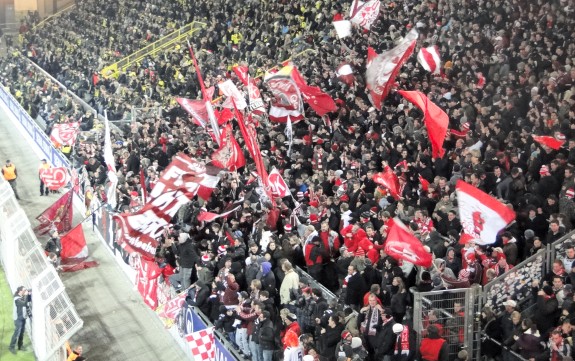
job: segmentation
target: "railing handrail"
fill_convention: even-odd
[[[50,20],[60,15],[64,12],[67,11],[76,5],[77,4],[73,3],[63,8],[65,9],[60,10],[57,12],[49,16],[42,20],[31,29],[35,29],[38,28],[43,25]]]

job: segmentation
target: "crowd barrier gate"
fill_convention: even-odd
[[[31,318],[27,323],[33,348],[38,360],[43,361],[62,361],[66,359],[66,352],[64,345],[84,324],[74,308],[54,267],[50,265],[45,254],[32,229],[27,216],[16,200],[10,184],[0,176],[0,258],[9,284],[12,292],[19,286],[24,286],[32,290]]]

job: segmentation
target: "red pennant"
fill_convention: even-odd
[[[442,158],[445,153],[443,146],[449,123],[449,119],[446,113],[438,106],[429,100],[426,95],[418,91],[406,91],[400,90],[399,93],[409,101],[421,109],[424,113],[424,120],[432,148],[432,156],[435,158]]]
[[[404,260],[419,266],[430,267],[432,263],[432,255],[425,250],[420,240],[416,238],[398,218],[393,218],[388,221],[388,234],[384,248],[385,253],[398,260]]]

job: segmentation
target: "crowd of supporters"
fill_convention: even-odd
[[[346,17],[351,4],[327,0],[266,1],[106,1],[80,1],[73,9],[34,29],[33,24],[22,29],[21,40],[0,63],[4,83],[33,117],[41,116],[49,127],[57,122],[80,121],[84,130],[101,129],[99,122],[21,57],[28,57],[102,114],[105,109],[112,120],[130,119],[132,108],[162,107],[162,116],[144,118],[120,127],[113,140],[118,167],[120,212],[132,209],[140,190],[139,170],[145,169],[145,184],[149,192],[175,153],[182,152],[206,162],[217,145],[175,102],[174,97],[198,98],[200,89],[185,43],[146,58],[111,79],[98,73],[105,67],[191,21],[207,24],[192,40],[207,86],[230,78],[243,90],[231,68],[234,63],[248,64],[254,77],[290,58],[310,84],[319,86],[336,100],[338,111],[328,114],[329,122],[306,109],[306,120],[294,125],[293,153],[288,155],[284,126],[261,119],[258,139],[267,168],[276,167],[288,182],[294,198],[277,199],[277,208],[270,209],[253,197],[257,183],[252,164],[226,175],[208,202],[195,201],[181,209],[157,252],[157,261],[179,271],[168,279],[182,289],[195,285],[188,299],[220,327],[243,354],[254,360],[270,360],[297,341],[313,359],[412,360],[419,346],[414,343],[409,314],[413,300],[409,288],[425,291],[485,284],[571,231],[575,215],[575,66],[573,1],[427,1],[382,2],[380,15],[369,32],[354,27],[352,36],[338,40],[331,21]],[[537,310],[532,318],[521,319],[516,300],[509,299],[504,310],[484,309],[481,315],[482,330],[491,337],[482,348],[486,357],[501,359],[501,346],[514,349],[526,359],[555,360],[571,356],[572,326],[575,322],[572,283],[575,249],[567,243],[565,255],[544,278],[532,285]],[[392,90],[380,112],[369,105],[364,78],[368,45],[380,53],[390,48],[413,27],[420,33],[417,47],[437,45],[442,58],[441,75],[428,74],[411,56],[397,79],[397,89],[420,90],[450,115],[445,157],[433,159],[421,113]],[[517,215],[491,246],[461,245],[455,183],[460,178],[506,203]],[[434,266],[427,270],[389,257],[382,251],[387,233],[386,220],[398,216],[434,255]],[[465,358],[465,352],[449,352],[447,343],[458,344],[459,334],[447,335],[446,324],[458,321],[460,310],[453,306],[446,321],[429,311],[421,353],[424,360]],[[101,143],[85,141],[71,153],[75,164],[86,164],[92,186],[102,186],[106,181]],[[400,179],[401,198],[397,201],[371,179],[386,166],[394,168]],[[207,224],[196,220],[200,205],[217,214],[244,197],[243,208],[226,219]],[[341,302],[328,303],[320,289],[300,283],[296,265],[340,297]],[[349,87],[334,72],[344,61],[352,66],[356,81]],[[557,151],[535,141],[533,135],[548,135],[565,142]],[[271,98],[261,83],[265,103]],[[303,206],[293,215],[296,200]],[[430,183],[425,191],[419,177]],[[235,137],[244,145],[239,131]]]

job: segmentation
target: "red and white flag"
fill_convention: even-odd
[[[329,112],[337,111],[337,107],[334,100],[327,94],[322,91],[319,87],[313,86],[309,86],[301,75],[296,67],[293,67],[291,74],[292,78],[295,82],[301,93],[304,100],[318,115],[322,116]]]
[[[199,215],[197,216],[197,220],[201,221],[210,222],[211,222],[219,218],[225,217],[234,212],[242,208],[242,205],[237,205],[236,207],[228,211],[224,212],[220,214],[206,211],[200,211]]]
[[[40,178],[45,185],[47,187],[51,190],[58,190],[65,186],[69,183],[71,178],[68,169],[64,167],[58,167],[54,168],[40,169],[39,174]]]
[[[232,81],[229,79],[225,81],[218,84],[219,90],[228,98],[223,102],[222,106],[226,108],[233,108],[232,98],[239,110],[243,110],[247,107],[247,103],[243,95]]]
[[[36,219],[41,223],[33,231],[38,235],[43,235],[47,233],[52,229],[56,229],[59,233],[68,232],[71,228],[73,213],[72,203],[73,199],[72,189],[63,195],[53,204],[43,212]]]
[[[366,2],[355,0],[352,5],[350,9],[350,18],[351,22],[357,25],[362,27],[369,31],[371,26],[379,16],[380,6],[380,0],[371,0]]]
[[[64,145],[72,146],[75,144],[77,136],[80,131],[80,122],[73,122],[71,123],[58,123],[54,124],[51,133],[50,138],[55,147],[59,148]]]
[[[350,64],[346,63],[342,63],[336,70],[336,74],[340,80],[346,84],[351,87],[354,84],[355,80],[355,75],[354,77],[353,69]]]
[[[116,215],[113,219],[118,223],[117,243],[131,253],[136,252],[148,259],[153,259],[158,243],[157,239],[161,236],[164,228],[176,214],[181,206],[189,202],[196,194],[200,197],[207,200],[219,182],[219,167],[206,166],[190,158],[184,154],[179,153],[162,174],[159,180],[150,193],[150,200],[138,211],[133,213]]]
[[[493,197],[473,186],[459,179],[456,185],[457,200],[459,207],[459,214],[463,230],[467,234],[476,239],[476,243],[482,245],[491,244],[496,241],[497,233],[502,229],[510,222],[515,219],[515,212]]]
[[[424,115],[424,120],[432,148],[432,156],[435,158],[442,158],[445,152],[443,145],[446,136],[449,123],[449,117],[441,108],[429,100],[426,95],[419,91],[406,91],[400,90],[399,93],[400,94],[423,111]]]
[[[397,201],[401,196],[399,192],[400,187],[399,180],[396,174],[388,167],[386,167],[383,172],[373,174],[373,181],[385,187]]]
[[[208,327],[208,328],[198,331],[192,333],[185,336],[185,340],[187,341],[191,351],[194,360],[204,360],[206,361],[215,359],[215,350],[214,327]]]
[[[194,100],[183,98],[176,98],[176,101],[191,115],[193,120],[195,124],[203,128],[206,128],[209,121],[208,114],[206,109],[205,102],[201,100]]]
[[[244,85],[247,85],[248,83],[249,74],[249,70],[248,66],[244,66],[236,65],[232,67],[232,69],[239,79]]]
[[[259,88],[255,79],[249,77],[249,68],[246,66],[241,66],[237,65],[232,68],[235,73],[247,89],[249,102],[248,105],[248,109],[255,114],[265,114],[266,112]]]
[[[304,118],[304,111],[301,92],[291,76],[293,66],[289,65],[284,67],[275,73],[267,73],[264,80],[273,96],[269,113],[269,119],[275,122],[286,123],[289,115],[292,122],[296,123]]]
[[[432,255],[425,250],[423,245],[420,240],[416,238],[402,222],[397,217],[389,220],[387,224],[388,228],[388,235],[384,247],[384,252],[397,260],[402,260],[424,267],[430,267],[432,263]]]
[[[144,259],[140,259],[139,266],[137,270],[136,279],[137,288],[145,303],[153,310],[157,309],[158,303],[157,291],[158,287],[158,277],[163,273],[155,261],[149,261]]]
[[[291,193],[288,186],[278,170],[275,167],[269,174],[268,178],[271,191],[273,196],[282,198],[292,194]]]
[[[421,48],[418,53],[417,58],[418,61],[425,70],[434,74],[439,74],[441,67],[441,60],[438,47],[436,46],[429,46],[431,47]]]
[[[413,28],[394,48],[379,55],[375,58],[367,68],[366,75],[366,83],[367,87],[370,92],[371,102],[377,109],[381,110],[382,104],[389,92],[401,67],[413,52],[415,47],[418,36],[418,32]]]
[[[211,156],[212,161],[215,166],[233,171],[243,167],[246,163],[245,157],[243,152],[233,135],[231,123],[228,123],[224,128],[221,137],[219,149],[213,152]]]
[[[555,150],[559,150],[562,147],[566,140],[564,139],[560,140],[555,138],[556,137],[548,136],[541,136],[533,135],[533,140],[542,145],[550,148]]]

